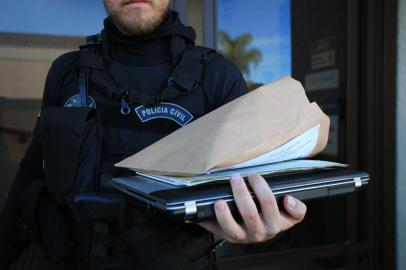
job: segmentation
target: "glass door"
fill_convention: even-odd
[[[200,35],[211,34],[211,43],[202,43],[213,47],[236,64],[242,71],[251,90],[284,76],[291,76],[302,83],[311,101],[316,101],[326,114],[330,116],[331,124],[328,145],[319,158],[347,163],[357,167],[358,161],[359,134],[358,87],[358,62],[360,26],[360,1],[326,0],[254,0],[250,1],[238,0],[217,0],[213,1],[198,1],[202,4],[200,13],[203,17],[203,28]],[[367,201],[363,193],[319,201],[308,202],[308,214],[304,222],[270,243],[253,247],[229,245],[225,248],[221,266],[225,269],[365,269],[372,267],[368,258],[366,248],[360,248],[366,236],[361,226],[368,226],[365,220],[359,218],[361,208],[365,208]],[[192,14],[186,9],[185,14]]]

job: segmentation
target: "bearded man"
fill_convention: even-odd
[[[103,69],[90,72],[88,105],[97,111],[101,127],[101,160],[98,166],[98,193],[118,196],[110,186],[111,178],[129,173],[114,167],[114,163],[144,148],[191,121],[246,93],[247,89],[241,73],[230,61],[210,50],[196,47],[194,43],[196,36],[193,29],[182,24],[177,13],[170,9],[171,0],[103,0],[109,17],[105,18],[101,41],[85,48],[102,59]],[[279,210],[274,195],[263,178],[257,175],[249,175],[249,183],[259,201],[259,208],[254,202],[243,179],[238,175],[232,175],[230,182],[242,221],[238,222],[233,218],[226,202],[220,200],[215,203],[216,220],[192,224],[180,224],[169,220],[149,209],[136,205],[121,206],[122,221],[118,223],[118,212],[104,218],[80,223],[67,212],[67,207],[60,204],[60,200],[53,204],[48,203],[54,196],[49,186],[40,193],[34,219],[41,217],[35,222],[40,232],[39,238],[54,261],[62,261],[67,268],[74,269],[212,269],[216,267],[210,248],[213,244],[213,234],[231,243],[244,244],[264,242],[273,238],[280,232],[288,229],[303,219],[307,208],[301,201],[289,196],[283,199],[283,211]],[[23,237],[26,226],[21,217],[26,205],[21,202],[20,195],[25,192],[35,179],[44,178],[48,167],[44,162],[44,139],[34,129],[32,141],[26,152],[10,191],[0,222],[0,269],[7,269],[29,243],[27,237]],[[80,50],[62,55],[55,60],[47,76],[41,112],[45,112],[50,108],[72,108],[81,102],[77,87],[82,63]],[[176,78],[177,66],[186,61],[189,66],[187,51],[193,57],[199,52],[197,65],[202,65],[199,75],[190,90],[184,82],[175,82],[175,86],[186,85],[172,95],[165,95],[172,78]],[[152,106],[174,106],[191,117],[186,122],[167,115],[147,119],[133,111]],[[57,153],[58,157],[63,163],[64,153]],[[59,172],[62,180],[64,172]]]

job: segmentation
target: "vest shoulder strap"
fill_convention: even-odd
[[[168,81],[168,84],[173,86],[179,90],[183,92],[187,93],[198,87],[201,83],[203,72],[206,65],[215,57],[219,54],[213,49],[208,48],[199,46],[191,46],[186,48],[176,66],[174,71]]]
[[[212,49],[200,46],[190,46],[185,49],[174,71],[168,80],[168,87],[164,90],[158,100],[164,101],[176,99],[175,98],[180,95],[187,95],[202,84],[202,78],[203,72],[208,63],[218,55],[216,51]]]
[[[146,105],[156,105],[163,101],[169,101],[174,99],[180,95],[186,95],[201,85],[203,72],[208,63],[219,54],[213,49],[200,46],[189,45],[184,50],[167,82],[167,88],[163,89],[159,95],[153,96],[140,95],[137,90],[128,90],[124,91],[118,85],[112,84],[110,79],[99,76],[101,72],[95,72],[91,77],[92,82],[103,87],[107,92],[106,94],[114,99],[121,100],[122,107],[128,108],[128,103],[140,103]],[[87,103],[87,88],[87,77],[90,69],[100,71],[107,70],[101,54],[95,52],[95,48],[99,47],[103,42],[103,33],[86,37],[86,44],[80,46],[80,64],[79,87],[83,101],[82,106]]]
[[[78,86],[80,98],[81,103],[77,105],[81,107],[87,107],[92,105],[89,99],[88,88],[90,72],[90,68],[103,68],[104,64],[103,63],[102,57],[94,53],[95,48],[102,44],[103,37],[101,33],[93,35],[86,37],[86,43],[79,46],[80,51],[79,70],[79,75]]]

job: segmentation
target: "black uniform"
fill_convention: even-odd
[[[218,54],[204,65],[201,84],[187,95],[181,95],[172,100],[153,107],[138,103],[130,104],[131,112],[127,115],[120,113],[121,105],[104,91],[100,85],[90,82],[89,103],[95,107],[101,123],[102,131],[101,192],[114,193],[109,187],[110,178],[129,173],[113,166],[115,162],[137,152],[184,125],[245,93],[247,88],[241,73],[235,65]],[[152,33],[144,36],[132,37],[122,34],[107,17],[105,21],[103,48],[97,48],[96,52],[102,55],[108,64],[108,73],[119,88],[127,89],[148,95],[159,94],[165,87],[184,50],[194,44],[195,34],[192,28],[182,25],[175,12],[171,11],[167,15],[165,21]],[[131,250],[132,256],[139,269],[154,268],[176,269],[209,267],[209,261],[206,265],[201,259],[212,243],[212,235],[198,226],[174,223],[155,214],[141,209],[130,210],[130,223],[126,230],[120,232],[127,245],[116,253],[120,253],[127,248]],[[20,196],[33,180],[44,176],[43,154],[40,146],[41,138],[35,130],[33,138],[20,165],[0,220],[0,250],[1,258],[0,269],[6,269],[18,256],[28,243],[19,236],[24,229],[21,225],[21,207]],[[48,74],[43,97],[42,110],[52,107],[71,107],[78,101],[78,83],[79,51],[74,51],[63,55],[55,60]],[[81,267],[87,268],[87,262],[82,262]]]

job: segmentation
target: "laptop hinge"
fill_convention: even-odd
[[[362,184],[362,182],[361,177],[358,177],[354,178],[355,189],[356,188],[361,188]]]
[[[197,212],[197,206],[195,201],[188,201],[184,203],[185,209],[185,215],[187,216],[191,215],[195,215]]]

